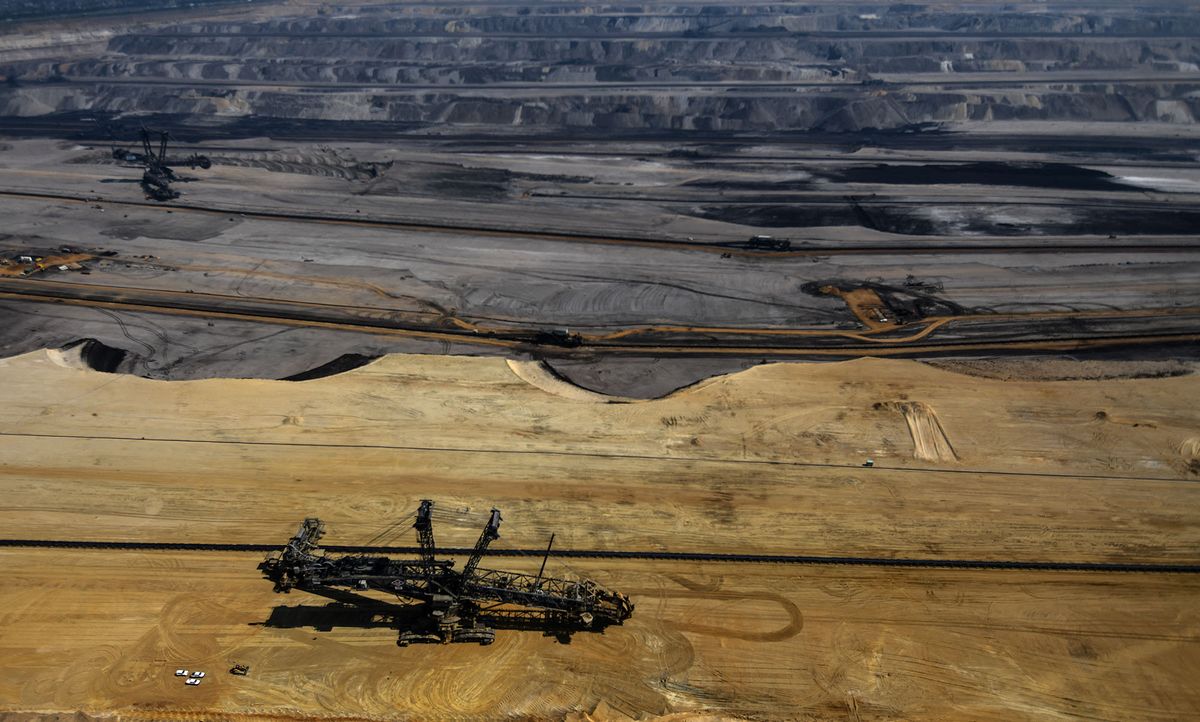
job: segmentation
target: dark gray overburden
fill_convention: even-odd
[[[547,360],[554,371],[586,387],[618,395],[656,396],[714,374],[776,359],[816,361],[875,354],[1024,368],[998,359],[1124,359],[1118,376],[1180,372],[1195,356],[1200,208],[1200,13],[1189,3],[1058,5],[1035,14],[988,2],[957,5],[623,5],[359,2],[324,6],[274,3],[16,25],[0,39],[0,204],[6,216],[0,350],[7,354],[94,338],[85,357],[96,368],[168,379],[232,376],[303,379],[344,372],[388,352],[493,354]],[[135,141],[143,126],[171,132],[171,154],[207,156],[212,168],[178,168],[177,199],[155,203],[138,190],[139,168],[112,151]],[[26,268],[21,256],[52,257],[66,247],[85,258]]]

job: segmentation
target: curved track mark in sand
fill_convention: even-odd
[[[800,610],[792,601],[781,595],[770,593],[748,593],[728,591],[686,590],[660,591],[633,595],[639,597],[656,597],[660,599],[693,599],[743,602],[748,601],[770,601],[778,604],[788,616],[788,623],[774,630],[762,631],[743,630],[730,627],[669,621],[669,626],[679,631],[723,638],[739,639],[745,641],[782,641],[796,636],[803,629],[804,619]]]

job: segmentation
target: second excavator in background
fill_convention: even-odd
[[[211,168],[212,162],[206,155],[194,154],[183,159],[173,161],[168,158],[167,151],[170,135],[167,131],[157,131],[159,143],[156,150],[151,140],[153,132],[144,127],[140,129],[141,153],[124,148],[114,147],[112,153],[114,159],[127,163],[135,164],[144,168],[141,184],[147,198],[160,201],[172,200],[179,197],[180,193],[171,187],[171,183],[179,180],[171,166],[186,166],[193,169],[199,168],[206,169]]]

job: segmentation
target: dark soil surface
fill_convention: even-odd
[[[1073,210],[1069,221],[1042,220],[1023,222],[990,218],[989,213],[974,205],[964,207],[958,217],[951,219],[931,215],[927,207],[872,205],[867,206],[852,202],[836,205],[787,205],[783,204],[703,206],[696,213],[697,217],[763,228],[807,228],[837,226],[858,226],[894,234],[930,236],[945,235],[1027,236],[1116,235],[1184,235],[1200,227],[1200,211],[1148,209],[1142,210],[1091,208]],[[1019,216],[1021,209],[1014,207],[1010,218]],[[992,211],[1004,210],[1005,206],[992,206]]]
[[[828,175],[832,179],[845,183],[895,184],[911,185],[955,185],[962,184],[1040,188],[1139,192],[1141,189],[1119,182],[1107,172],[1064,164],[978,162],[961,164],[891,165],[859,166],[846,168]]]

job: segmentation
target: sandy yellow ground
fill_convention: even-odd
[[[8,538],[282,542],[306,514],[327,519],[330,543],[411,542],[407,518],[420,498],[438,499],[440,542],[466,546],[493,503],[506,511],[499,547],[537,546],[553,531],[560,547],[1196,564],[1200,558],[1200,488],[1196,471],[1200,385],[1195,377],[1129,381],[1016,383],[966,377],[908,362],[872,360],[841,364],[763,366],[649,402],[611,403],[573,390],[532,368],[495,359],[396,356],[340,376],[302,383],[251,381],[156,382],[83,370],[68,353],[49,352],[0,361],[0,527]],[[625,626],[561,643],[533,632],[501,632],[493,647],[395,647],[395,632],[304,593],[276,596],[255,569],[254,554],[0,550],[0,708],[178,719],[250,716],[330,718],[561,717],[597,707],[633,717],[702,711],[771,718],[872,719],[1180,719],[1200,714],[1193,679],[1200,675],[1199,579],[1188,575],[924,571],[654,562],[552,562],[554,574],[585,574],[634,596],[638,612]],[[171,673],[179,666],[202,667],[213,675],[200,689],[185,688]],[[250,678],[224,674],[234,660],[252,664]]]
[[[639,602],[635,619],[602,635],[577,635],[568,646],[534,632],[502,632],[490,648],[467,645],[396,647],[392,629],[358,627],[358,615],[325,606],[328,600],[301,594],[280,597],[255,575],[253,555],[43,551],[0,551],[6,574],[0,645],[5,660],[0,695],[10,709],[123,710],[127,716],[179,719],[182,713],[216,710],[294,718],[558,717],[602,703],[629,716],[708,709],[770,718],[1003,720],[1071,717],[1110,719],[1182,719],[1193,715],[1200,701],[1194,684],[1200,623],[1194,581],[1174,576],[1131,579],[1081,574],[909,571],[642,563],[572,563],[575,570],[632,592]],[[178,667],[207,670],[211,677],[197,689],[186,688],[172,673]],[[245,679],[225,673],[234,661],[252,666]]]

